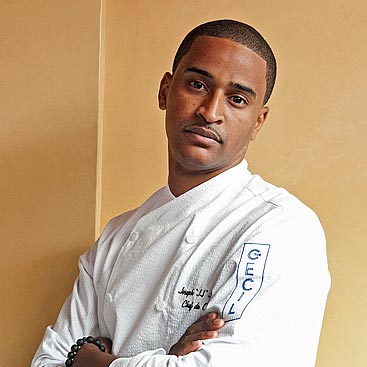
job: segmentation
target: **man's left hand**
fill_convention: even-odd
[[[106,338],[98,337],[98,338],[106,348],[105,352],[100,351],[97,346],[93,344],[85,343],[82,347],[78,352],[75,358],[73,363],[73,367],[107,367],[117,358],[111,354],[112,344],[110,340]]]

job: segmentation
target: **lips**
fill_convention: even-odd
[[[194,125],[195,126],[189,126],[184,128],[185,133],[186,132],[193,133],[203,137],[206,138],[213,140],[221,144],[223,143],[223,142],[220,136],[216,131],[212,129],[207,127]]]

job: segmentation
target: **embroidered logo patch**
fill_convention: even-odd
[[[231,294],[230,298],[226,302],[222,312],[222,316],[226,322],[240,319],[248,305],[254,298],[262,286],[266,262],[270,247],[269,244],[244,243],[239,263],[237,267],[236,278],[236,284],[234,289]]]

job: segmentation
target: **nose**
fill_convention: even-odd
[[[219,124],[223,122],[224,116],[224,97],[220,91],[214,92],[216,93],[208,94],[202,99],[200,104],[196,112],[196,115],[204,119],[208,123],[215,123]]]

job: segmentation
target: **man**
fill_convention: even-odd
[[[244,157],[250,142],[254,140],[266,120],[269,110],[266,105],[274,85],[276,65],[272,51],[261,35],[250,26],[231,20],[220,20],[201,25],[188,34],[176,54],[172,73],[164,74],[159,90],[159,107],[166,111],[166,130],[168,139],[169,167],[168,185],[155,193],[141,207],[110,220],[95,246],[80,258],[80,273],[71,296],[64,305],[55,326],[48,328],[31,366],[61,366],[68,356],[67,364],[75,367],[92,366],[130,367],[141,366],[214,366],[298,367],[314,365],[325,304],[330,282],[327,265],[324,234],[315,214],[289,193],[266,182],[248,171]],[[80,339],[86,335],[100,336],[108,351],[101,351],[99,344]],[[68,355],[71,346],[78,338],[80,346]]]

